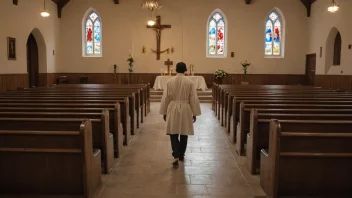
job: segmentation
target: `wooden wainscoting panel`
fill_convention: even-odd
[[[28,74],[0,74],[0,91],[12,90],[16,89],[20,87],[23,88],[27,88],[29,83],[28,80]]]
[[[39,73],[39,86],[44,86],[51,85],[56,83],[55,80],[55,74],[53,73]]]
[[[44,74],[40,74],[41,78],[40,82],[45,82],[49,85],[57,83],[58,77],[63,76],[67,76],[68,82],[73,84],[79,83],[80,76],[88,76],[88,83],[93,84],[95,83],[100,84],[128,84],[129,80],[129,73],[116,73],[116,81],[114,73],[56,73],[52,74],[48,74],[45,76]],[[254,74],[250,75],[247,75],[247,81],[251,84],[270,84],[287,85],[291,85],[304,84],[305,79],[305,75],[298,75],[276,74]],[[133,73],[131,76],[131,83],[136,84],[142,84],[149,83],[153,86],[156,78],[160,73]],[[243,79],[243,74],[229,74],[223,81],[224,84],[240,84]],[[208,87],[211,87],[214,80],[214,76],[212,73],[208,73],[204,74],[200,73],[196,76],[204,76],[205,80]]]
[[[316,75],[315,78],[315,86],[318,86],[327,89],[339,89],[345,91],[352,91],[352,76],[346,75]]]

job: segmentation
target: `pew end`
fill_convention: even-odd
[[[350,176],[352,172],[351,168],[352,164],[352,149],[350,146],[352,142],[352,133],[320,133],[316,132],[312,133],[299,133],[283,132],[278,120],[272,120],[270,124],[270,143],[268,152],[264,148],[261,152],[261,174],[260,172],[261,185],[268,196],[273,198],[285,196],[297,196],[301,197],[305,196],[332,197],[352,197],[352,189],[350,186],[352,179]],[[296,143],[299,145],[287,147],[286,144],[291,138],[295,141],[300,140]],[[327,149],[326,142],[341,145],[341,147],[331,147],[331,149]],[[302,140],[312,142],[307,146],[302,144]]]

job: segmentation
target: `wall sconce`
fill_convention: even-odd
[[[145,54],[146,52],[146,47],[144,45],[142,48],[142,53]]]
[[[171,48],[171,53],[174,53],[175,51],[174,47]]]

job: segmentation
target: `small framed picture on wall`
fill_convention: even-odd
[[[14,38],[8,37],[7,40],[7,48],[8,56],[8,60],[16,60],[16,39]]]

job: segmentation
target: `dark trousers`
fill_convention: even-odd
[[[172,154],[174,158],[184,158],[185,152],[186,152],[188,136],[187,135],[171,134],[170,133],[171,144],[173,152]],[[180,136],[180,140],[179,138]]]

